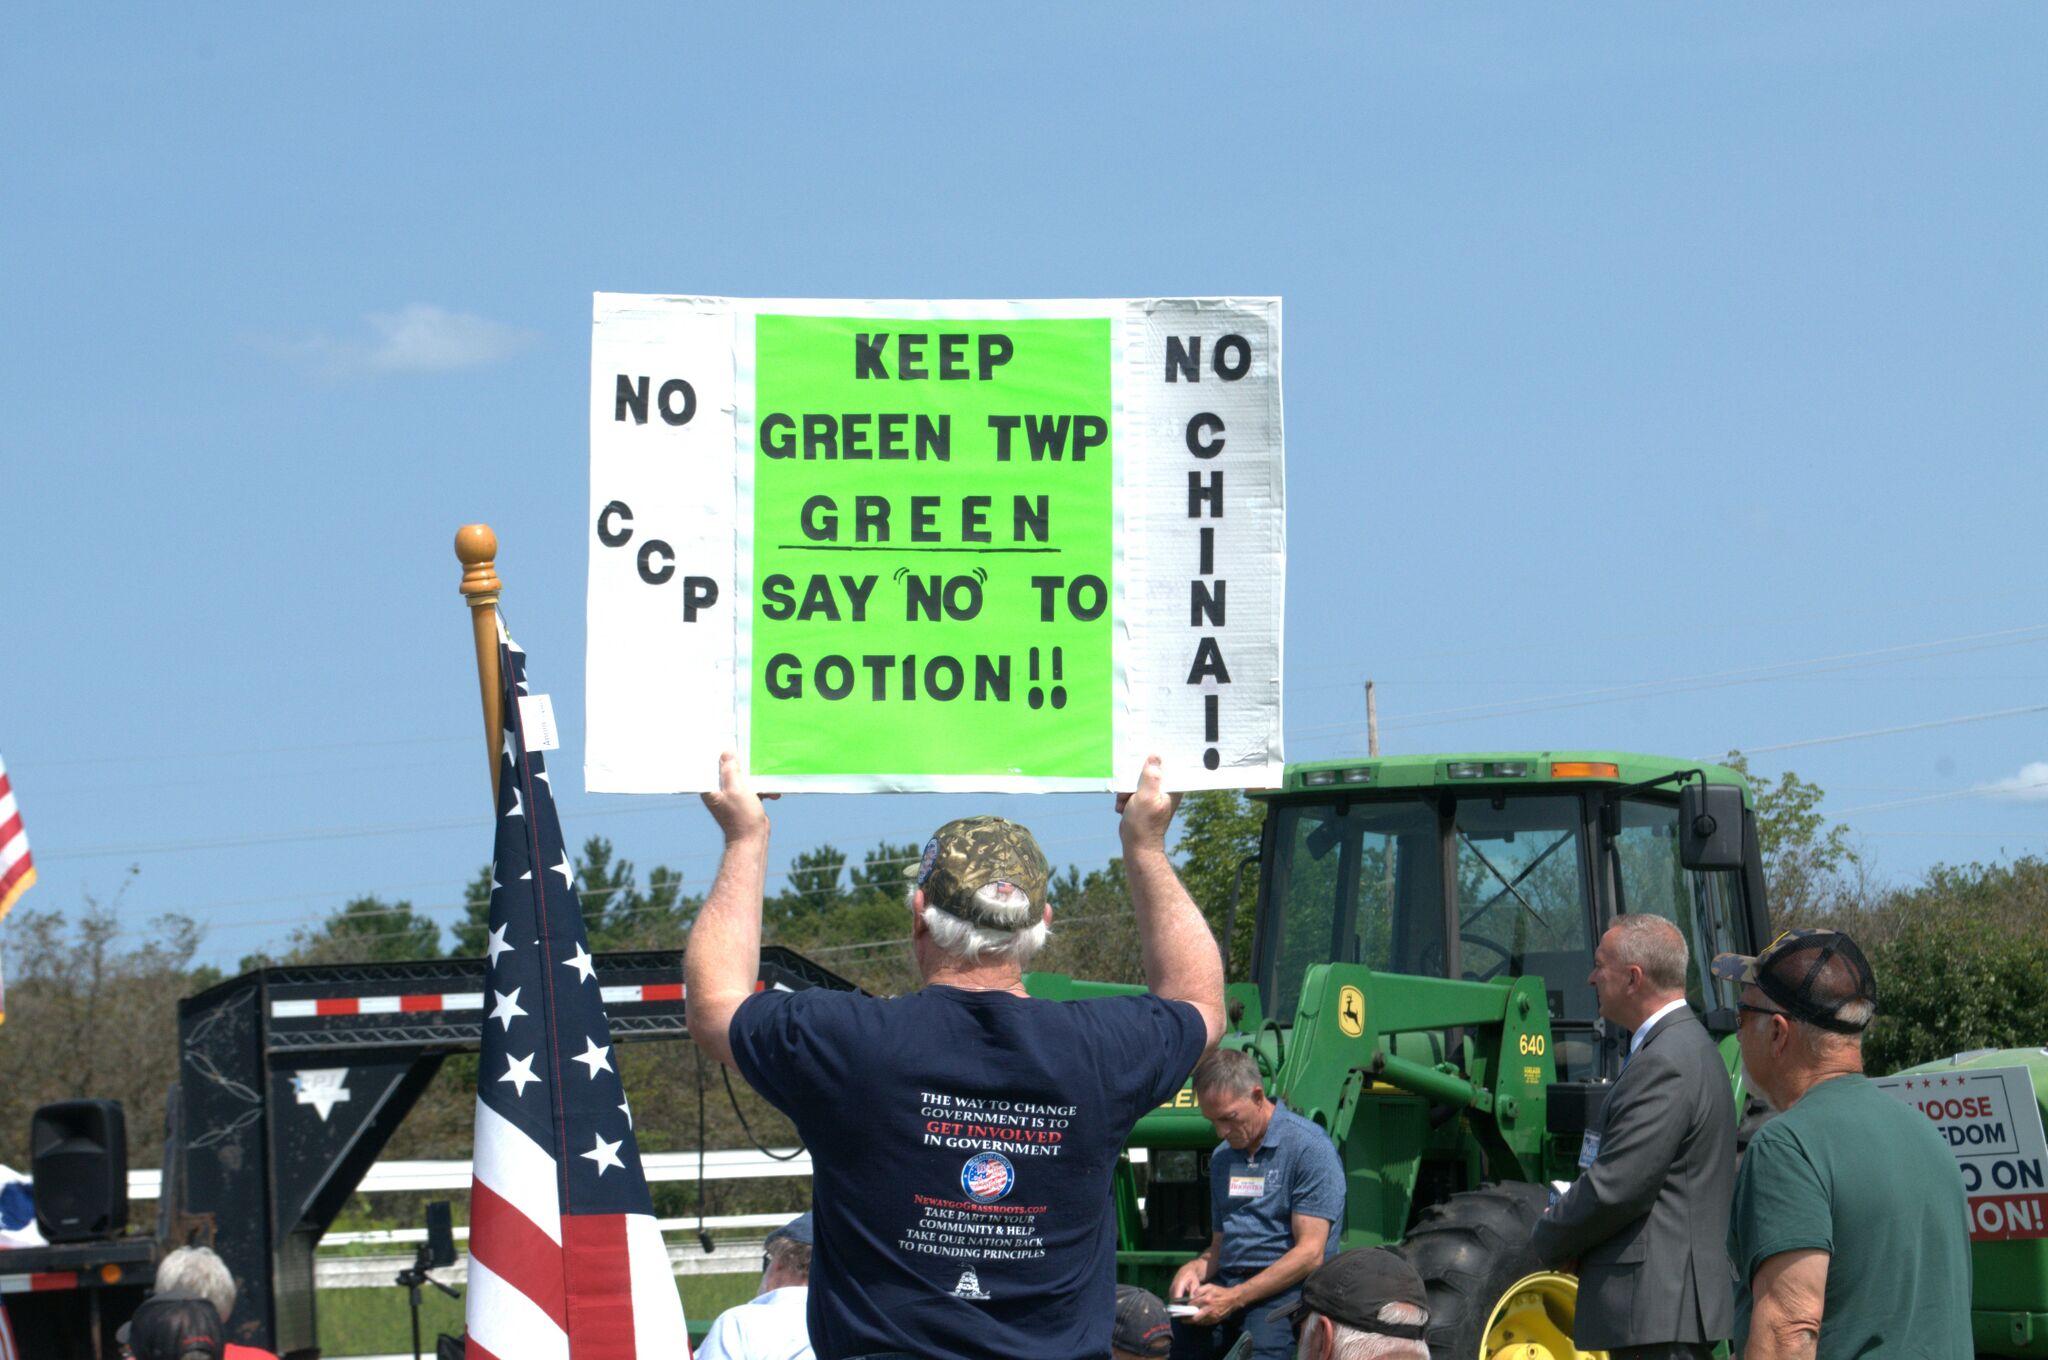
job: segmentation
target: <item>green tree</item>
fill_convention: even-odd
[[[472,957],[485,954],[489,936],[490,897],[494,878],[493,865],[486,863],[479,867],[464,889],[463,900],[464,917],[451,928],[452,941],[450,957]]]
[[[1239,866],[1258,854],[1266,806],[1237,790],[1194,791],[1183,798],[1178,815],[1177,865],[1182,881],[1216,933],[1220,942],[1235,892],[1238,902],[1231,942],[1231,958],[1225,961],[1227,979],[1244,979],[1249,972],[1259,866],[1252,864],[1244,866],[1240,889]]]
[[[1841,895],[1843,877],[1860,867],[1860,859],[1850,843],[1849,827],[1831,823],[1820,810],[1825,790],[1789,770],[1775,778],[1750,773],[1745,755],[1732,751],[1725,762],[1748,776],[1754,798],[1759,848],[1768,889],[1773,921],[1798,922],[1830,909]]]
[[[1879,985],[1879,1011],[1865,1041],[1866,1068],[1878,1074],[1980,1048],[2039,1047],[2048,1036],[2048,943],[2039,926],[2048,916],[2048,861],[2028,855],[2008,865],[1936,866],[1917,886],[1889,892],[1855,910],[1836,913],[1829,923],[1848,930],[1866,950]]]
[[[316,927],[302,927],[293,932],[291,947],[282,961],[292,963],[392,962],[435,957],[440,954],[440,928],[431,919],[416,911],[410,901],[387,902],[373,894],[350,899]]]
[[[829,918],[851,899],[841,881],[847,858],[845,853],[828,843],[793,856],[784,886],[764,903],[764,923],[783,929],[802,929]]]
[[[613,844],[605,836],[589,836],[573,864],[585,928],[593,950],[680,947],[690,919],[702,899],[683,895],[683,876],[671,867],[658,865],[649,873],[645,890],[640,887],[634,862],[617,856]],[[465,889],[463,919],[453,927],[453,956],[473,956],[484,952],[488,943],[493,866],[482,865]]]
[[[143,933],[122,925],[119,905],[133,879],[133,869],[121,890],[105,902],[88,893],[79,916],[17,908],[7,920],[7,1022],[0,1030],[0,1162],[25,1168],[29,1125],[35,1107],[55,1100],[109,1097],[123,1102],[131,1135],[142,1148],[163,1125],[166,1093],[178,1074],[176,1001],[196,989],[191,963],[203,933],[193,920],[174,915],[160,917]]]

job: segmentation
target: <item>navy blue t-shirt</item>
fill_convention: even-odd
[[[1063,1002],[934,986],[890,1000],[824,990],[757,992],[738,1007],[729,1030],[735,1063],[747,1082],[793,1121],[812,1154],[815,1240],[808,1317],[812,1344],[820,1360],[896,1350],[922,1356],[1107,1357],[1114,1310],[1114,1233],[1110,1181],[1122,1144],[1138,1117],[1177,1092],[1204,1048],[1205,1025],[1194,1006],[1144,994]]]

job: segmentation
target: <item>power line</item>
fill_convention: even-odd
[[[1735,748],[1746,755],[1756,755],[1972,723],[2048,711],[2047,703],[1894,726],[1832,736],[1806,739],[1770,745]]]
[[[1778,682],[1879,665],[2048,641],[2048,623],[1869,650],[1770,663],[1762,665],[1544,695],[1522,700],[1490,702],[1419,711],[1396,722],[1383,723],[1383,728],[1399,730],[1589,706],[1605,702],[1662,697],[1703,689]],[[1293,735],[1303,737],[1356,729],[1356,720],[1297,730]],[[1794,675],[1772,675],[1770,672],[1807,668]]]

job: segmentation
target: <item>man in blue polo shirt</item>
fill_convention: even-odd
[[[1320,1128],[1267,1098],[1253,1059],[1241,1051],[1219,1050],[1204,1058],[1192,1073],[1197,1106],[1223,1139],[1210,1161],[1212,1239],[1203,1252],[1176,1273],[1171,1288],[1172,1302],[1194,1307],[1195,1312],[1174,1322],[1173,1360],[1207,1360],[1222,1355],[1249,1332],[1254,1360],[1285,1360],[1295,1353],[1289,1314],[1299,1297],[1303,1280],[1336,1251],[1345,1202],[1344,1170],[1331,1140]]]

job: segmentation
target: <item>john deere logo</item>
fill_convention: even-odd
[[[1342,1033],[1350,1037],[1361,1037],[1363,1030],[1365,1006],[1362,990],[1354,986],[1346,985],[1340,989],[1337,1016],[1338,1025]]]

